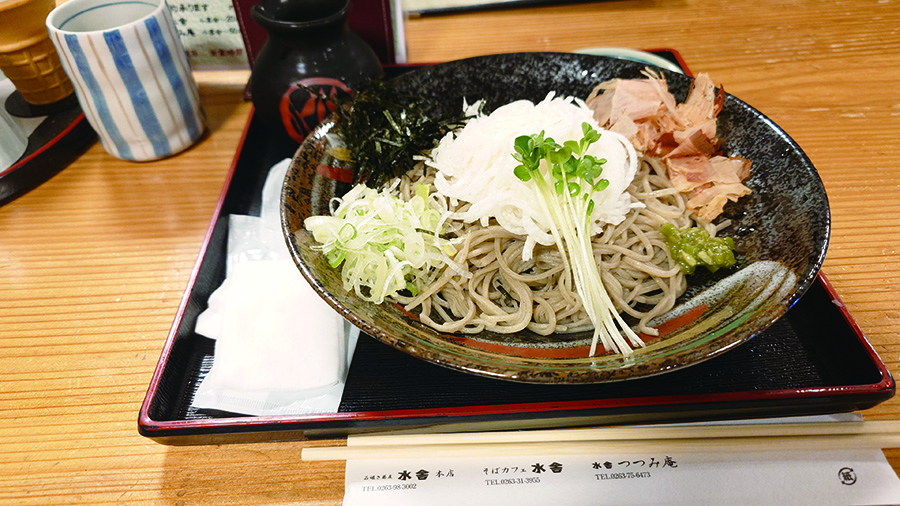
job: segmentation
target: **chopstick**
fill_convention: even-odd
[[[534,454],[561,454],[602,452],[667,451],[671,452],[780,451],[900,448],[900,421],[862,421],[854,422],[782,423],[620,427],[437,434],[381,435],[350,437],[346,446],[317,447],[303,448],[301,455],[302,460],[337,460],[387,458],[488,456]]]

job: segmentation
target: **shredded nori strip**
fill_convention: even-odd
[[[465,119],[461,110],[457,116],[450,118],[435,118],[428,114],[423,99],[390,88],[380,81],[372,81],[366,87],[356,91],[351,98],[340,100],[335,117],[335,126],[346,144],[357,167],[355,183],[362,183],[377,189],[391,179],[402,175],[414,166],[414,156],[426,154],[449,132],[462,126]]]

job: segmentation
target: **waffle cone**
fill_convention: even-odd
[[[60,100],[73,93],[73,87],[62,67],[56,50],[49,38],[44,22],[47,16],[55,5],[54,0],[13,0],[0,3],[0,69],[20,93],[26,102],[35,105],[49,104]]]

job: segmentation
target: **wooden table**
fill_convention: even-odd
[[[52,180],[0,209],[0,503],[17,505],[82,504],[340,504],[343,490],[343,463],[301,463],[299,453],[309,442],[169,447],[141,437],[136,430],[137,413],[183,292],[250,109],[240,98],[247,73],[197,73],[212,132],[196,147],[173,158],[155,163],[125,163],[112,158],[97,144]],[[895,1],[800,0],[784,1],[685,0],[671,1],[612,1],[412,19],[406,25],[409,62],[433,62],[481,54],[516,51],[567,51],[592,46],[677,49],[694,72],[702,71],[781,125],[808,153],[825,182],[832,208],[834,229],[824,269],[858,323],[895,375],[900,369],[900,162],[900,9]],[[899,397],[863,413],[866,419],[900,419]],[[900,449],[886,450],[893,467],[900,470]]]

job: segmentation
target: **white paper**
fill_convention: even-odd
[[[30,136],[43,121],[47,119],[47,116],[27,117],[29,118],[10,115],[11,119],[16,123],[26,136]],[[0,104],[4,107],[7,100],[16,90],[13,83],[0,72]]]
[[[215,377],[215,383],[222,388],[274,391],[303,390],[331,386],[342,380],[344,370],[343,361],[343,318],[320,298],[301,275],[292,261],[288,260],[243,262],[236,264],[234,272],[226,279],[227,299],[223,305],[222,332],[216,342],[216,359],[210,374]]]
[[[660,452],[621,454],[400,459],[396,460],[355,460],[346,462],[344,506],[404,506],[408,505],[451,506],[544,506],[562,504],[573,506],[665,505],[670,506],[731,505],[753,506],[806,505],[881,505],[900,504],[900,481],[880,450],[843,451],[714,453],[676,453]]]
[[[325,303],[302,276],[292,260],[281,231],[280,210],[280,191],[291,159],[285,159],[271,168],[262,191],[261,216],[230,215],[225,280],[208,298],[208,308],[199,315],[195,327],[196,332],[216,341],[211,369],[201,382],[191,403],[195,408],[222,410],[256,416],[337,412],[343,391],[343,384],[359,331]]]
[[[181,41],[192,67],[196,70],[201,69],[211,70],[216,69],[248,69],[248,57],[233,3],[229,0],[167,0],[171,12]]]
[[[344,381],[323,388],[302,390],[277,390],[273,391],[259,390],[251,390],[244,388],[224,388],[216,384],[214,372],[210,371],[201,383],[192,401],[192,407],[203,409],[215,409],[255,416],[290,415],[298,415],[337,412],[344,388]],[[358,328],[344,321],[344,333],[347,344],[345,363],[350,363],[359,332]]]

